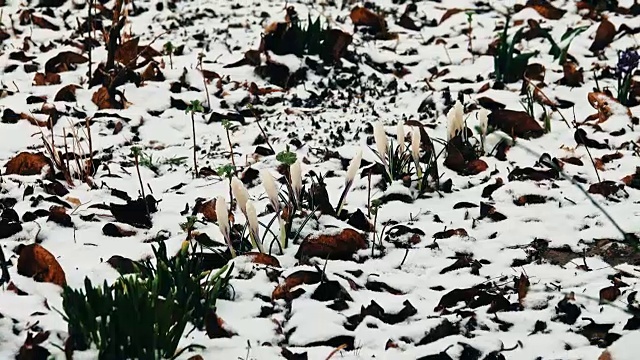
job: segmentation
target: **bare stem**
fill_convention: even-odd
[[[194,178],[198,177],[197,156],[196,136],[195,125],[195,118],[193,110],[191,113],[192,127],[193,148],[193,152],[194,170]]]

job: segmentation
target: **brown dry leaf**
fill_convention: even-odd
[[[274,256],[263,253],[257,252],[249,252],[243,255],[247,257],[248,257],[252,263],[259,264],[276,267],[281,267],[281,266],[277,258],[274,257]]]
[[[66,278],[63,270],[58,262],[52,254],[39,244],[30,244],[21,248],[18,260],[17,269],[19,274],[24,276],[33,278],[36,282],[48,282],[62,286],[66,286]]]
[[[164,81],[165,79],[164,75],[156,63],[149,63],[147,67],[145,69],[140,75],[142,81]]]
[[[529,64],[526,68],[523,76],[531,80],[542,81],[540,82],[544,81],[546,69],[545,68],[542,64],[534,63],[533,64]]]
[[[207,335],[210,339],[219,338],[230,338],[237,334],[225,328],[225,323],[212,309],[205,317],[205,326]]]
[[[544,134],[544,130],[538,122],[525,112],[504,109],[502,110],[495,110],[490,113],[488,123],[492,127],[499,129],[512,136],[518,137],[526,139],[540,137]]]
[[[625,185],[635,189],[639,189],[640,191],[640,167],[637,167],[635,173],[630,175],[626,176],[621,180]]]
[[[293,273],[286,277],[283,284],[277,286],[272,293],[272,299],[275,300],[282,299],[286,299],[291,300],[292,295],[290,291],[295,287],[304,284],[315,284],[321,282],[321,274],[315,271],[300,270]]]
[[[611,353],[607,350],[605,349],[601,355],[599,356],[597,360],[613,360]]]
[[[92,96],[92,102],[97,105],[100,110],[107,109],[122,109],[125,107],[124,100],[120,101],[113,99],[106,87],[103,86],[97,90]],[[119,95],[122,97],[122,94]]]
[[[49,211],[49,215],[47,221],[51,221],[61,226],[66,227],[73,227],[73,223],[71,217],[67,214],[65,206],[59,206],[55,205],[50,207]]]
[[[604,93],[600,92],[590,92],[588,95],[588,100],[590,104],[594,109],[598,110],[598,123],[606,121],[610,116],[617,112],[626,112],[627,116],[631,119],[632,114],[630,110],[618,102],[618,100]]]
[[[367,247],[365,239],[360,233],[352,229],[345,229],[334,235],[316,235],[312,234],[306,237],[301,244],[295,257],[298,259],[313,257],[319,257],[323,259],[342,260],[347,260],[352,259],[353,255],[359,250]]]
[[[37,26],[44,29],[48,29],[56,31],[60,31],[60,27],[54,24],[42,17],[32,15],[31,18],[32,23]]]
[[[136,231],[124,228],[124,227],[117,224],[112,223],[108,223],[103,226],[102,231],[105,236],[116,237],[118,238],[134,236],[136,235]]]
[[[529,278],[523,273],[521,273],[521,275],[518,281],[517,292],[518,290],[518,300],[521,305],[523,305],[524,299],[525,299],[529,289],[530,283]]]
[[[607,180],[601,182],[592,184],[587,191],[592,194],[599,194],[605,197],[608,197],[615,194],[620,190],[623,185],[621,185],[613,181]]]
[[[61,79],[59,74],[55,73],[48,73],[44,74],[39,72],[35,74],[33,82],[35,86],[52,85],[59,84],[61,83]]]
[[[346,52],[347,48],[352,42],[352,36],[349,34],[338,29],[331,29],[326,35],[323,45],[323,51],[321,55],[324,61],[331,59],[334,61],[338,61],[339,59],[343,57]]]
[[[81,87],[77,85],[71,84],[66,86],[65,86],[58,91],[55,96],[54,101],[75,102],[76,100],[76,89],[80,89]]]
[[[466,230],[462,228],[457,228],[459,229],[451,229],[435,233],[433,236],[434,239],[446,239],[454,236],[467,237],[468,235],[467,231]]]
[[[115,60],[128,67],[131,68],[135,67],[135,63],[132,63],[136,58],[138,54],[138,50],[139,38],[134,38],[124,43],[119,47],[117,49],[115,53]]]
[[[213,71],[203,69],[201,72],[204,78],[209,82],[214,79],[218,79],[221,78],[219,74]]]
[[[600,290],[599,294],[600,298],[600,304],[602,304],[608,302],[612,302],[616,300],[621,293],[621,292],[617,287],[612,285],[612,286],[607,287]]]
[[[253,95],[258,95],[260,96],[276,92],[281,92],[284,90],[277,88],[259,88],[255,82],[251,82],[248,89],[249,93]]]
[[[488,164],[483,160],[479,159],[475,159],[467,163],[464,169],[463,173],[467,175],[476,175],[488,169]]]
[[[477,99],[478,104],[482,107],[486,109],[491,111],[500,110],[506,108],[506,105],[502,103],[496,101],[488,97],[484,96]]]
[[[623,157],[623,154],[619,152],[615,152],[617,153],[603,155],[601,158],[595,158],[595,165],[598,170],[604,171],[605,169],[604,165],[613,161],[619,159]]]
[[[560,160],[566,163],[571,164],[577,166],[584,166],[584,164],[580,158],[576,157],[563,157],[565,158],[560,158]]]
[[[595,37],[593,42],[589,49],[590,51],[594,52],[598,52],[603,50],[610,45],[614,38],[616,34],[616,29],[614,24],[609,21],[605,16],[601,22],[597,29]]]
[[[45,156],[42,152],[34,153],[22,152],[7,162],[5,166],[6,169],[5,174],[30,175],[40,175],[44,169],[48,167],[47,172],[48,176],[53,174],[53,165],[50,159]]]
[[[380,31],[386,28],[386,23],[384,19],[379,15],[363,7],[357,6],[351,10],[350,17],[354,25],[359,26],[357,25],[367,26],[371,27]]]
[[[63,51],[47,61],[45,64],[45,73],[58,73],[67,71],[71,69],[75,69],[75,65],[84,63],[88,62],[88,58],[87,58],[80,54],[74,52],[68,51]]]
[[[582,85],[584,81],[583,72],[579,70],[576,64],[572,62],[565,62],[563,66],[563,70],[564,76],[562,80],[561,78],[561,83],[571,87],[578,87]]]
[[[441,24],[446,20],[452,16],[465,10],[457,8],[451,8],[453,9],[449,9],[444,13],[439,22],[439,24]]]
[[[545,0],[535,0],[533,1],[529,0],[526,7],[532,8],[538,12],[542,16],[550,20],[558,20],[562,18],[567,11],[555,7]]]

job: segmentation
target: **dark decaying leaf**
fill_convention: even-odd
[[[589,49],[590,51],[594,52],[598,52],[603,50],[610,45],[615,37],[616,33],[616,29],[614,24],[612,23],[605,17],[601,22],[596,31],[596,34],[594,40]]]
[[[623,185],[613,181],[608,180],[604,180],[604,181],[590,185],[588,192],[592,194],[597,194],[601,195],[605,197],[609,197],[613,195],[616,195],[619,191],[623,190]]]
[[[82,88],[81,87],[77,85],[72,84],[70,85],[65,86],[58,91],[55,96],[54,101],[75,102],[76,100],[76,89]]]
[[[151,219],[147,212],[147,207],[150,214],[158,211],[156,206],[157,202],[151,195],[147,195],[145,199],[140,198],[133,201],[129,201],[125,204],[118,204],[110,203],[110,209],[111,213],[117,221],[134,226],[134,227],[149,228],[152,226]]]
[[[308,357],[307,352],[299,353],[295,353],[291,351],[284,347],[282,347],[281,354],[285,359],[286,360],[308,360]]]
[[[512,136],[527,139],[540,137],[544,134],[544,130],[538,122],[525,112],[521,111],[505,110],[494,110],[489,114],[488,121],[489,126],[496,128]]]
[[[338,281],[332,280],[334,281],[325,281],[320,284],[315,290],[311,296],[311,299],[319,301],[354,301],[347,291]]]
[[[76,69],[75,68],[75,65],[84,63],[88,62],[88,58],[84,57],[84,56],[74,52],[68,51],[63,51],[47,61],[45,64],[45,73],[58,73]]]
[[[137,233],[135,231],[126,229],[119,225],[112,223],[108,223],[103,226],[102,231],[104,235],[112,237],[128,237],[133,236]]]
[[[276,287],[272,293],[272,300],[283,299],[292,300],[292,295],[291,290],[295,287],[304,284],[314,284],[320,282],[322,277],[320,273],[313,271],[300,270],[295,272],[291,274],[285,278],[283,284]]]
[[[69,214],[66,213],[66,207],[62,206],[55,205],[50,207],[49,211],[49,215],[47,221],[51,221],[56,223],[61,226],[66,227],[73,227],[73,222]]]
[[[65,273],[56,259],[52,254],[39,244],[32,244],[19,247],[19,255],[17,267],[17,271],[21,275],[32,278],[38,282],[47,282],[62,286],[66,286],[66,280]]]
[[[128,258],[123,257],[119,255],[112,255],[106,262],[112,267],[120,273],[120,275],[124,275],[138,273],[139,270],[136,262]]]
[[[205,319],[205,326],[207,335],[210,339],[225,338],[230,338],[237,334],[225,328],[225,323],[213,310],[208,312]]]
[[[367,316],[370,316],[378,319],[387,324],[392,325],[406,321],[410,317],[417,314],[417,310],[408,300],[404,301],[402,309],[396,313],[387,313],[379,304],[372,300],[367,307],[362,306],[359,314],[356,314],[349,317],[345,326],[349,330],[355,330]]]
[[[346,260],[351,259],[356,252],[367,247],[366,241],[363,235],[352,229],[345,229],[334,235],[317,235],[311,234],[305,238],[301,244],[295,257],[298,259],[314,257],[319,257],[323,259]]]
[[[15,358],[17,360],[46,360],[50,358],[50,353],[47,349],[40,345],[48,339],[50,334],[48,330],[44,332],[38,332],[35,336],[30,332],[28,332],[26,340],[20,348]]]
[[[53,165],[50,159],[40,152],[36,153],[25,152],[21,152],[10,160],[5,165],[6,170],[4,174],[31,175],[38,175],[42,173],[43,169],[48,169],[47,173],[51,175],[53,174]]]

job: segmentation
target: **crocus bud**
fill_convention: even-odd
[[[291,185],[295,194],[295,198],[299,200],[302,187],[302,173],[300,161],[299,159],[290,166]]]
[[[243,183],[235,176],[231,181],[231,186],[232,192],[236,200],[238,205],[243,213],[246,214],[246,204],[249,199],[249,195],[247,190]]]
[[[362,158],[362,150],[359,150],[357,154],[355,156],[351,161],[348,168],[345,183],[348,184],[352,183],[360,167]]]
[[[264,252],[263,249],[261,241],[260,243],[259,230],[259,224],[256,210],[253,202],[249,200],[246,204],[246,215],[248,220],[249,226],[249,230],[255,246],[257,247],[260,252]]]
[[[488,111],[483,108],[479,110],[478,116],[479,124],[481,135],[485,136],[487,134],[488,126]]]
[[[385,162],[388,146],[388,140],[382,123],[378,121],[374,126],[374,137],[378,153],[381,159]]]
[[[280,204],[278,194],[278,189],[274,179],[267,169],[263,169],[259,171],[261,180],[271,204],[275,211],[278,211],[280,208]]]
[[[405,150],[405,135],[404,126],[402,121],[399,121],[397,125],[397,140],[399,153],[403,153]]]
[[[232,257],[236,257],[236,254],[230,239],[230,228],[228,212],[227,205],[224,197],[219,195],[216,199],[216,204],[215,204],[217,220],[219,228],[225,239],[229,248]]]
[[[462,105],[458,99],[455,104],[449,111],[447,114],[448,122],[448,139],[449,141],[456,136],[459,131],[462,134],[464,127],[464,109]]]
[[[414,162],[419,163],[420,153],[421,134],[419,128],[415,128],[412,130],[411,151]]]

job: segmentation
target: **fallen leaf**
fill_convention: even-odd
[[[366,8],[357,6],[351,10],[350,14],[350,18],[353,24],[357,26],[368,26],[378,31],[381,31],[386,28],[386,23],[384,19],[379,15]]]
[[[552,20],[558,20],[562,18],[567,11],[555,7],[546,0],[529,0],[526,7],[535,9],[539,14],[547,19]]]
[[[157,64],[152,62],[148,64],[144,71],[140,74],[140,77],[142,81],[164,81],[165,79],[164,75],[161,71]]]
[[[50,159],[40,152],[36,153],[22,152],[4,164],[6,169],[5,174],[30,175],[40,175],[45,170],[47,176],[53,176],[53,165]]]
[[[225,338],[230,338],[237,334],[225,328],[225,322],[218,316],[213,309],[206,314],[205,319],[205,326],[207,335],[210,339]]]
[[[594,109],[598,110],[599,123],[607,120],[610,116],[615,114],[618,115],[626,114],[630,119],[632,115],[630,109],[621,104],[618,100],[602,92],[590,92],[588,95],[588,100],[590,104]]]
[[[281,267],[280,263],[279,263],[278,259],[271,255],[263,253],[257,252],[249,252],[243,255],[249,258],[252,263],[259,264],[276,267]]]
[[[514,204],[518,206],[522,206],[530,204],[543,204],[547,201],[546,197],[539,195],[531,194],[533,195],[525,195],[518,197],[515,201],[514,199]]]
[[[600,290],[599,294],[600,300],[600,304],[602,304],[608,302],[612,302],[616,300],[621,294],[621,292],[618,287],[611,285],[613,286],[606,287]]]
[[[63,206],[59,206],[55,205],[50,207],[49,211],[49,215],[47,221],[51,221],[60,225],[64,227],[73,227],[73,223],[71,217],[66,212],[66,208]]]
[[[465,11],[462,9],[456,8],[453,8],[449,9],[444,13],[439,22],[439,24],[441,24],[446,20],[452,16],[459,13]]]
[[[297,259],[315,257],[319,257],[323,259],[342,260],[347,260],[352,259],[353,255],[359,250],[367,247],[365,239],[360,233],[352,229],[345,229],[334,235],[319,235],[311,234],[303,240],[295,256]]]
[[[352,35],[338,29],[332,29],[327,32],[324,42],[322,44],[323,49],[321,52],[321,57],[326,61],[332,60],[337,61],[344,56],[348,47],[352,41]]]
[[[31,20],[33,24],[41,28],[55,31],[59,31],[60,27],[56,25],[44,18],[39,16],[33,15],[31,15]]]
[[[433,236],[434,239],[446,239],[454,236],[467,237],[468,235],[467,231],[466,230],[462,228],[457,228],[459,229],[451,229],[435,233]]]
[[[624,177],[621,181],[627,186],[631,187],[632,188],[640,190],[640,167],[637,167],[635,173]]]
[[[48,282],[62,286],[66,286],[66,279],[65,274],[59,263],[52,254],[39,244],[31,244],[22,247],[19,251],[19,256],[17,266],[17,270],[20,275],[32,278],[38,282]]]
[[[125,204],[117,204],[111,203],[109,207],[111,213],[117,221],[140,228],[150,228],[152,225],[150,216],[146,213],[148,208],[149,215],[158,211],[156,206],[157,202],[151,195],[147,195],[146,199],[138,198],[137,200],[129,201]]]
[[[590,51],[594,52],[598,52],[604,50],[614,40],[616,33],[616,29],[614,24],[609,21],[605,16],[601,22],[596,31],[595,37],[593,42],[589,49]]]
[[[41,73],[37,72],[39,73],[36,73],[33,80],[33,84],[37,86],[51,85],[60,84],[61,80],[60,75],[56,73],[49,73],[45,74]]]
[[[88,58],[87,58],[80,54],[74,52],[68,51],[63,51],[47,61],[45,64],[45,73],[58,73],[67,71],[71,70],[75,70],[75,65],[84,63],[88,62]]]
[[[112,237],[128,237],[136,235],[136,231],[123,228],[122,226],[112,223],[108,223],[103,226],[102,231],[104,235]]]
[[[92,95],[92,102],[97,105],[100,110],[107,109],[124,109],[124,99],[121,99],[121,101],[116,101],[109,92],[109,91],[106,87],[102,86]]]
[[[299,270],[291,274],[285,278],[283,284],[277,286],[272,293],[272,300],[285,299],[292,300],[292,296],[291,291],[294,287],[304,284],[315,284],[321,282],[321,274],[316,271]]]
[[[583,73],[581,69],[579,71],[576,64],[572,62],[565,62],[563,65],[563,71],[564,77],[560,81],[560,83],[571,87],[577,87],[581,86],[584,82]]]
[[[131,62],[136,58],[138,54],[138,49],[139,39],[140,38],[136,37],[125,42],[120,46],[116,49],[115,56],[115,60],[125,66],[130,68],[134,68],[136,64]]]
[[[525,69],[524,75],[523,76],[531,80],[542,81],[540,82],[544,81],[546,69],[545,68],[542,64],[534,63],[533,64],[529,64]]]
[[[608,180],[606,180],[601,182],[593,184],[589,187],[588,192],[592,194],[598,194],[607,197],[617,194],[622,189],[624,185]]]
[[[17,360],[44,360],[49,358],[51,354],[48,350],[40,345],[48,339],[50,334],[49,331],[42,332],[38,332],[35,336],[29,331],[27,333],[27,337],[23,344],[20,348],[15,358]]]
[[[544,134],[544,130],[538,122],[528,114],[526,112],[503,109],[504,110],[494,110],[489,114],[488,121],[489,126],[499,129],[512,136],[527,139],[540,137]]]
[[[55,96],[54,101],[75,102],[76,102],[76,89],[80,89],[81,87],[77,85],[71,84],[66,86],[65,86],[58,91]]]

